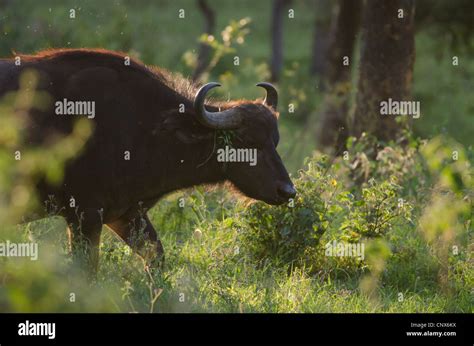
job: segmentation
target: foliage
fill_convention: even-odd
[[[296,200],[279,207],[273,207],[260,203],[253,204],[248,210],[246,222],[247,227],[244,233],[244,240],[253,256],[259,261],[267,259],[277,259],[283,263],[304,267],[310,270],[320,268],[324,260],[324,245],[335,240],[346,243],[357,243],[370,238],[383,236],[393,227],[394,223],[410,223],[411,206],[398,195],[401,187],[394,182],[395,178],[379,182],[372,179],[358,188],[358,192],[351,192],[337,181],[336,177],[341,174],[333,163],[328,163],[326,155],[309,160],[307,170],[300,172],[300,178],[293,180],[299,193]],[[330,229],[331,234],[323,239],[328,243],[320,244],[321,237]],[[361,261],[352,261],[352,266],[359,267]]]
[[[206,44],[212,49],[212,56],[207,67],[207,74],[212,70],[216,69],[217,65],[225,56],[236,53],[238,51],[232,46],[237,45],[241,45],[245,42],[245,38],[249,31],[248,26],[251,20],[248,18],[243,18],[238,21],[232,20],[221,33],[221,40],[216,39],[213,35],[204,34],[199,38],[199,42]],[[197,55],[192,51],[187,51],[183,56],[184,61],[188,67],[195,69],[197,65]]]
[[[377,184],[374,179],[369,180],[368,184],[364,183],[362,190],[362,198],[354,202],[349,198],[345,199],[345,206],[349,212],[345,215],[344,220],[341,226],[342,230],[350,230],[348,237],[350,241],[358,241],[361,236],[370,237],[380,236],[386,234],[393,226],[394,220],[401,218],[410,222],[410,206],[397,193],[401,187],[394,182],[393,176],[391,179]]]
[[[150,212],[150,218],[160,232],[167,254],[166,272],[150,272],[125,244],[106,231],[101,246],[101,264],[94,291],[101,304],[89,298],[90,287],[85,286],[65,254],[64,224],[49,219],[21,226],[15,231],[2,231],[3,239],[34,239],[40,243],[40,259],[32,266],[24,261],[2,259],[0,304],[3,311],[103,311],[180,312],[188,311],[253,312],[406,311],[458,311],[468,312],[471,308],[470,290],[473,278],[471,261],[472,243],[472,188],[452,191],[451,179],[444,179],[438,166],[443,155],[430,156],[430,152],[451,152],[453,143],[440,138],[423,144],[415,157],[433,170],[425,180],[434,182],[424,193],[430,194],[425,198],[415,198],[388,177],[380,176],[358,186],[351,183],[349,165],[343,158],[330,161],[326,156],[316,155],[307,161],[307,166],[294,181],[299,193],[292,206],[271,207],[259,202],[251,204],[220,189],[211,190],[202,187],[173,194],[164,199]],[[326,256],[326,246],[334,241],[346,244],[365,243],[365,257]],[[443,167],[467,179],[471,171],[466,162],[448,162]],[[385,225],[376,228],[372,220],[378,207],[380,218],[391,218]],[[36,294],[43,285],[48,298],[39,301]],[[76,303],[68,302],[70,292],[76,293]],[[399,207],[399,196],[405,200],[403,209]],[[413,208],[416,200],[425,201]],[[406,181],[402,175],[397,182]]]
[[[20,78],[20,88],[18,92],[11,92],[0,100],[0,112],[2,116],[2,126],[0,130],[0,196],[0,222],[18,222],[26,215],[28,210],[42,208],[32,192],[33,187],[42,175],[51,183],[56,184],[61,182],[64,169],[64,164],[78,153],[91,133],[91,125],[86,121],[77,121],[71,135],[56,138],[46,145],[40,146],[31,145],[23,136],[27,124],[25,115],[28,111],[43,108],[50,102],[50,97],[46,92],[37,91],[38,77],[34,71],[26,71]]]
[[[258,261],[269,259],[278,260],[290,265],[311,267],[317,265],[318,248],[319,240],[328,227],[328,211],[331,201],[331,196],[326,201],[322,196],[326,187],[331,186],[329,177],[325,174],[320,162],[311,162],[307,171],[302,172],[300,177],[294,181],[296,188],[300,192],[295,201],[291,200],[284,206],[274,207],[261,203],[256,203],[250,206],[246,216],[245,224],[246,228],[243,234],[243,241],[247,246],[250,253]]]

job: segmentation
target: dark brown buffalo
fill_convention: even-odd
[[[230,181],[247,196],[273,204],[281,204],[295,196],[295,190],[276,149],[279,139],[276,108],[278,95],[274,87],[266,83],[259,83],[267,92],[266,101],[208,102],[204,105],[206,93],[218,84],[210,82],[198,90],[187,81],[159,69],[149,68],[137,61],[127,62],[125,55],[103,50],[49,50],[33,56],[21,56],[21,64],[17,67],[12,60],[0,60],[0,97],[19,88],[19,77],[24,69],[36,70],[40,77],[39,89],[46,91],[52,96],[53,102],[47,111],[31,111],[27,137],[28,145],[42,145],[53,133],[69,134],[80,115],[58,115],[53,103],[66,99],[72,101],[95,101],[94,132],[78,156],[67,163],[63,183],[58,187],[51,186],[42,178],[38,183],[38,193],[43,201],[53,198],[69,226],[69,233],[74,250],[80,238],[89,242],[90,263],[95,269],[98,257],[98,246],[103,223],[108,226],[139,253],[144,255],[146,244],[153,244],[155,256],[162,257],[163,248],[146,213],[162,196],[172,191],[200,184]],[[216,150],[221,144],[217,139],[216,131],[233,130],[233,148],[257,148],[257,164],[217,162]],[[71,196],[75,199],[76,208],[70,207]],[[138,231],[143,232],[140,242],[136,240]],[[130,152],[130,160],[125,159],[125,152]]]

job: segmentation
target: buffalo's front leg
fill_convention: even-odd
[[[157,233],[146,214],[132,218],[124,217],[106,225],[110,228],[118,235],[149,264],[161,267],[164,265],[164,250],[161,242],[158,238]]]
[[[100,237],[102,229],[102,222],[99,213],[95,210],[85,210],[69,216],[65,218],[68,224],[68,232],[69,248],[74,260],[79,266],[82,269],[86,269],[90,278],[94,278],[96,276],[99,258],[99,253]]]

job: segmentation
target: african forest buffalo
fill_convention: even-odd
[[[46,50],[36,55],[18,57],[19,64],[13,59],[0,59],[0,98],[8,92],[18,90],[22,71],[34,69],[39,77],[38,89],[47,92],[53,99],[47,110],[31,109],[25,137],[28,146],[42,145],[55,133],[70,134],[78,117],[88,118],[94,124],[94,131],[78,155],[66,163],[62,184],[54,186],[44,178],[38,179],[37,192],[42,201],[50,200],[52,195],[59,209],[59,214],[66,218],[72,249],[78,248],[79,239],[85,239],[89,245],[88,263],[95,269],[97,265],[99,242],[103,223],[109,227],[142,256],[149,254],[149,243],[153,246],[154,258],[162,258],[163,252],[162,245],[146,213],[162,196],[172,191],[200,184],[229,181],[247,196],[275,205],[284,203],[296,193],[288,174],[276,150],[279,140],[277,125],[277,92],[271,84],[265,83],[256,84],[266,90],[266,100],[260,101],[205,102],[206,94],[219,84],[210,82],[199,89],[184,79],[173,75],[164,70],[149,67],[122,54],[103,50]],[[239,162],[219,162],[216,152],[223,144],[216,140],[219,131],[233,131],[232,148],[255,148],[257,165]],[[93,102],[93,112],[85,114],[86,107],[80,110],[82,115],[73,116],[58,112],[70,102]],[[143,232],[141,241],[137,241],[137,232]],[[72,196],[76,207],[69,206]]]

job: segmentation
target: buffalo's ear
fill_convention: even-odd
[[[188,144],[197,143],[202,141],[213,137],[213,132],[199,124],[194,119],[187,115],[173,112],[174,113],[167,114],[163,123],[164,128],[168,131],[174,133],[178,140],[184,143]]]

